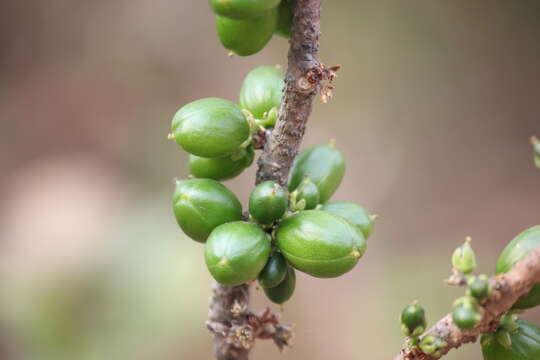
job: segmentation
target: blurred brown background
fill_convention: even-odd
[[[170,209],[172,178],[186,176],[186,154],[166,138],[171,117],[181,105],[198,98],[212,96],[236,100],[243,76],[256,65],[285,64],[287,41],[276,37],[258,56],[229,58],[214,34],[213,18],[207,2],[179,0],[15,1],[0,1],[0,348],[2,360],[210,359],[210,336],[204,327],[211,280],[203,262],[201,245],[187,239],[176,225]],[[499,250],[522,229],[540,223],[540,172],[533,167],[529,136],[540,133],[540,1],[353,0],[324,2],[323,15],[322,59],[327,65],[342,64],[333,101],[326,105],[316,104],[304,145],[325,142],[334,137],[349,162],[346,177],[334,199],[356,201],[380,216],[365,256],[355,271],[332,281],[300,276],[295,296],[285,307],[284,318],[297,326],[296,346],[282,355],[269,343],[258,343],[253,359],[391,359],[403,342],[397,318],[402,307],[416,298],[424,305],[431,323],[450,310],[451,302],[464,291],[446,286],[442,281],[449,273],[451,251],[470,234],[483,272],[492,272]],[[254,179],[254,168],[228,184],[245,202]],[[468,345],[446,357],[450,360],[481,359],[478,345]],[[540,322],[540,309],[527,312],[526,317]],[[268,305],[261,293],[255,294],[256,307]]]

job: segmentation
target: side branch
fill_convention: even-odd
[[[276,181],[282,185],[286,184],[289,171],[300,146],[311,111],[313,98],[321,88],[320,82],[325,79],[325,73],[319,61],[320,11],[321,0],[296,0],[295,5],[285,86],[277,125],[271,134],[269,132],[257,134],[255,146],[260,148],[264,142],[264,149],[258,161],[256,183],[268,180]],[[214,283],[213,295],[210,299],[210,311],[207,326],[214,334],[215,358],[219,360],[248,360],[249,352],[256,338],[271,338],[280,349],[291,344],[292,331],[288,326],[279,324],[279,317],[267,310],[257,315],[249,311],[250,285],[246,284],[236,287],[227,287]]]
[[[529,292],[535,284],[540,282],[540,247],[538,247],[525,258],[514,266],[514,268],[507,273],[493,277],[490,282],[493,289],[493,293],[484,305],[482,305],[483,313],[482,319],[480,323],[472,329],[468,330],[462,330],[453,323],[450,314],[441,319],[430,329],[422,336],[422,338],[432,334],[448,344],[440,350],[442,355],[447,354],[451,349],[459,347],[464,344],[476,341],[479,335],[495,331],[502,315],[507,312],[518,299]],[[409,348],[406,346],[394,360],[411,360],[416,358]],[[422,359],[431,360],[436,359],[435,357],[423,354]]]

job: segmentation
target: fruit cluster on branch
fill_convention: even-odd
[[[242,86],[238,103],[216,98],[205,98],[185,105],[174,116],[170,137],[189,154],[190,178],[177,181],[173,199],[173,209],[180,228],[192,239],[205,244],[205,262],[216,282],[210,304],[208,327],[215,335],[215,355],[218,360],[247,360],[255,339],[273,339],[279,348],[290,345],[293,334],[290,327],[280,324],[278,316],[267,309],[257,314],[249,310],[250,285],[256,279],[270,301],[281,305],[290,299],[296,286],[296,270],[320,278],[336,277],[350,271],[366,251],[366,240],[372,232],[374,218],[362,207],[352,203],[328,202],[343,178],[345,169],[344,159],[333,143],[307,148],[297,157],[315,96],[319,93],[323,103],[332,97],[333,81],[339,66],[327,67],[319,61],[320,11],[321,0],[209,0],[216,17],[216,28],[220,42],[234,55],[249,56],[262,50],[274,34],[290,39],[287,70],[284,75],[279,67],[258,67],[247,75]],[[477,261],[468,241],[453,254],[453,274],[448,283],[468,287],[465,295],[454,302],[452,313],[438,322],[424,334],[426,326],[425,312],[417,302],[406,307],[399,318],[408,343],[395,359],[435,359],[483,334],[481,344],[485,360],[531,360],[540,358],[540,327],[517,318],[518,311],[540,305],[540,225],[522,233],[508,245],[497,263],[497,276],[473,275]],[[260,151],[255,189],[251,193],[247,212],[235,195],[220,182],[236,177],[253,163],[256,149]],[[536,163],[540,168],[540,141],[532,137]]]
[[[406,307],[402,313],[401,320],[402,328],[408,337],[406,345],[394,360],[410,360],[415,359],[430,360],[439,358],[453,349],[467,343],[474,342],[482,335],[481,343],[482,353],[485,360],[532,360],[540,358],[540,328],[534,324],[517,318],[518,314],[526,310],[540,305],[540,224],[524,231],[514,238],[501,253],[496,266],[496,275],[490,278],[484,275],[476,276],[472,274],[476,266],[476,258],[468,241],[456,250],[452,258],[453,274],[447,282],[452,285],[467,286],[466,295],[455,302],[453,311],[439,321],[423,334],[425,327],[424,311],[416,304]],[[410,311],[413,305],[415,312]]]
[[[288,175],[300,146],[313,99],[318,92],[324,101],[330,98],[334,73],[339,67],[327,68],[318,61],[320,0],[285,0],[227,1],[215,0],[210,2],[215,13],[218,34],[223,45],[237,55],[250,55],[261,50],[274,32],[291,37],[288,67],[284,82],[279,67],[258,67],[246,76],[240,94],[238,105],[224,99],[208,98],[195,101],[182,107],[173,118],[171,137],[190,154],[189,168],[192,178],[177,181],[173,201],[173,207],[178,223],[184,232],[194,240],[205,243],[205,259],[210,272],[217,282],[211,304],[208,328],[216,334],[216,358],[221,359],[246,359],[254,338],[272,338],[280,346],[288,344],[291,333],[288,328],[276,322],[277,317],[268,312],[257,315],[246,309],[249,299],[249,283],[257,279],[270,301],[281,304],[290,299],[296,284],[295,269],[317,277],[335,277],[352,270],[366,249],[366,237],[371,233],[373,218],[360,206],[350,203],[327,203],[343,178],[345,167],[343,157],[333,144],[316,146],[304,151]],[[242,213],[242,206],[234,194],[219,182],[237,176],[252,163],[254,150],[262,148],[256,188],[252,191],[247,212]]]

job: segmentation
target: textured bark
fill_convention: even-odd
[[[485,304],[482,305],[483,315],[481,322],[471,330],[462,330],[453,324],[450,313],[441,319],[430,329],[422,336],[433,335],[445,341],[448,345],[441,349],[441,354],[444,355],[454,348],[457,348],[464,344],[476,341],[479,335],[496,330],[501,316],[508,311],[517,300],[528,292],[535,284],[540,282],[540,247],[538,247],[525,258],[514,266],[514,268],[505,274],[494,276],[490,281],[493,289],[493,293]],[[395,360],[409,360],[419,358],[423,360],[431,360],[436,357],[420,354],[414,355],[409,347],[405,347],[395,358]]]
[[[311,113],[313,99],[320,89],[323,78],[323,72],[319,57],[320,15],[320,0],[297,0],[294,13],[293,26],[288,57],[288,67],[285,79],[285,86],[278,121],[270,139],[266,143],[264,150],[258,162],[257,183],[267,180],[274,180],[282,185],[286,184],[289,171],[300,146],[305,130],[307,121]]]
[[[218,360],[247,360],[250,346],[246,344],[242,344],[242,340],[248,340],[249,335],[244,334],[245,339],[242,338],[242,330],[246,324],[243,324],[244,318],[239,318],[233,314],[233,307],[247,308],[249,304],[250,290],[250,286],[247,284],[235,287],[227,287],[214,282],[213,289],[213,295],[210,300],[209,320],[207,324],[208,328],[214,333],[214,342],[215,358]],[[238,341],[232,336],[235,332],[239,334]]]
[[[288,60],[288,67],[285,79],[285,85],[278,121],[270,137],[265,136],[264,149],[259,159],[256,183],[268,180],[274,180],[282,185],[286,184],[289,171],[300,146],[311,111],[313,98],[321,88],[321,83],[326,77],[318,58],[320,29],[320,0],[296,0]],[[267,310],[260,315],[256,315],[248,311],[251,285],[247,284],[236,287],[226,287],[215,283],[213,287],[213,295],[210,300],[209,320],[207,326],[214,334],[215,356],[217,360],[248,360],[249,352],[256,338],[272,338],[279,348],[290,344],[292,333],[289,327],[279,324],[278,317]]]

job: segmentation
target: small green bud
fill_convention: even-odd
[[[402,326],[402,330],[405,335],[408,336],[414,337],[418,336],[424,332],[426,327],[425,311],[417,302],[413,302],[413,303],[405,307],[402,311],[400,315],[400,321]]]
[[[476,259],[475,254],[470,244],[471,238],[467,237],[464,244],[457,248],[454,252],[452,256],[452,264],[454,268],[458,270],[464,274],[468,274],[472,272],[476,269]]]
[[[428,337],[423,338],[419,346],[423,353],[427,355],[431,355],[435,353],[437,349],[435,343],[435,337],[432,335],[426,336]]]
[[[519,326],[517,323],[518,317],[518,315],[514,313],[510,312],[503,315],[499,323],[499,329],[502,329],[512,333],[518,330]]]
[[[502,346],[507,349],[511,349],[512,347],[512,340],[509,332],[505,330],[501,329],[495,333],[495,337],[498,343]]]
[[[492,288],[487,278],[485,275],[481,275],[472,281],[469,285],[469,290],[471,295],[480,302],[484,301],[490,296],[492,292]]]
[[[419,345],[420,349],[427,355],[431,355],[437,358],[441,356],[440,350],[447,346],[447,342],[439,338],[434,335],[428,335],[422,339]]]

